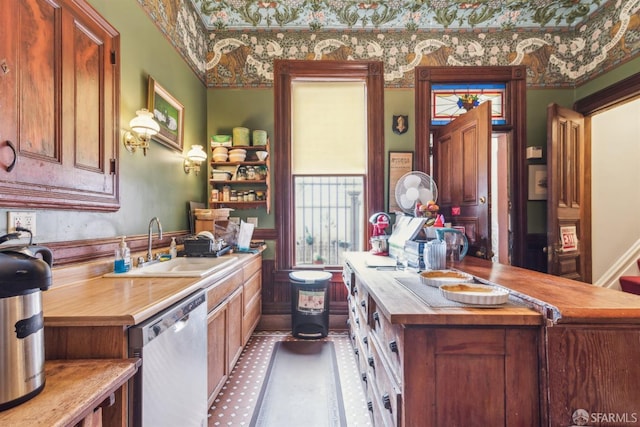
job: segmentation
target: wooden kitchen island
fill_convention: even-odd
[[[479,308],[443,303],[435,293],[418,294],[415,284],[419,279],[416,273],[381,270],[365,266],[366,253],[349,253],[343,275],[349,290],[349,326],[369,406],[376,425],[405,426],[568,426],[578,424],[573,417],[578,413],[588,414],[588,424],[601,426],[640,425],[640,394],[637,390],[640,376],[640,297],[531,271],[493,263],[470,257],[450,267],[472,274],[481,282],[499,285],[511,291],[509,303],[497,308]]]

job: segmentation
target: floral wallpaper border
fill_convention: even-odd
[[[484,65],[527,65],[528,85],[532,87],[573,87],[640,55],[640,0],[612,0],[605,5],[585,23],[572,28],[555,28],[545,31],[521,28],[502,30],[496,29],[411,31],[407,30],[320,30],[207,30],[190,0],[137,0],[147,13],[208,87],[230,88],[259,87],[271,87],[273,82],[273,59],[352,60],[383,60],[387,87],[412,87],[414,83],[414,67],[425,65],[479,66]]]
[[[518,27],[541,28],[574,26],[584,21],[601,6],[601,0],[442,0],[290,0],[268,1],[224,0],[191,0],[208,30],[218,30],[269,29],[273,30],[296,29],[317,31],[331,29],[343,30],[358,29],[393,30],[397,29],[413,31],[418,30],[480,28],[514,29]]]

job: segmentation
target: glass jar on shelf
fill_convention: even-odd
[[[243,166],[240,166],[237,171],[236,179],[239,180],[245,180],[248,178],[247,175],[247,168]]]
[[[247,166],[246,171],[246,179],[249,180],[253,180],[257,179],[256,176],[256,171],[254,167],[252,166]]]

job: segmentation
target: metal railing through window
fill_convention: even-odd
[[[363,196],[364,176],[294,176],[294,193],[295,225],[294,236],[296,249],[295,254],[295,266],[314,264],[335,265],[342,265],[344,251],[362,251],[365,228],[365,222],[363,208]]]

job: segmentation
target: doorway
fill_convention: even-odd
[[[491,222],[500,224],[496,238],[492,234],[491,239],[505,242],[497,244],[495,252],[501,261],[516,266],[525,266],[527,222],[527,181],[525,159],[526,143],[526,66],[488,67],[446,67],[416,67],[415,99],[416,117],[425,118],[425,126],[419,126],[416,132],[416,169],[431,173],[429,142],[432,134],[440,125],[432,121],[433,97],[432,85],[451,83],[464,84],[504,84],[505,89],[502,107],[504,112],[504,121],[491,127],[494,141],[495,164],[490,165],[495,184],[504,186],[492,189],[492,196],[507,195],[498,199],[490,198],[493,207]],[[504,222],[499,218],[509,218]]]

